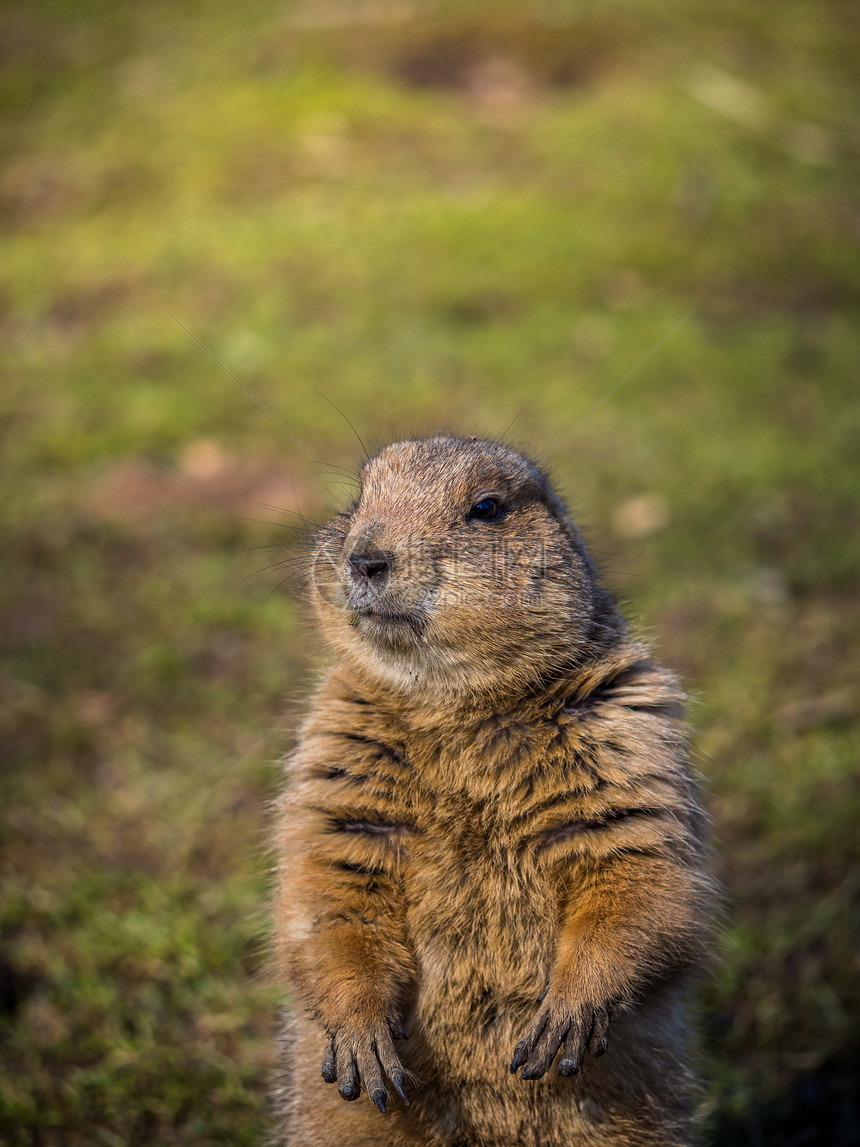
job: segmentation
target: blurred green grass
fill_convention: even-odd
[[[4,229],[0,289],[4,473],[0,727],[3,757],[0,1131],[8,1144],[258,1143],[263,1139],[277,991],[265,979],[266,802],[279,783],[276,764],[318,664],[299,593],[302,552],[285,526],[336,505],[361,452],[346,418],[369,444],[440,427],[508,435],[541,457],[634,367],[634,372],[551,457],[554,468],[622,600],[694,690],[693,716],[728,894],[725,957],[703,1000],[710,1136],[715,1144],[857,1143],[858,759],[858,295],[857,11],[846,3],[790,0],[778,12],[734,3],[483,4],[145,4],[8,3],[0,17]],[[276,414],[292,439],[226,373],[230,371]]]

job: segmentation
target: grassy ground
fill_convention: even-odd
[[[697,695],[693,714],[729,899],[724,961],[703,1001],[712,1143],[795,1146],[860,1142],[854,1083],[858,1066],[858,634],[858,257],[857,11],[846,3],[787,0],[776,13],[755,5],[617,0],[532,4],[150,3],[7,3],[2,16],[5,252],[0,272],[4,473],[0,722],[3,756],[0,1140],[10,1144],[260,1144],[277,992],[265,984],[266,801],[278,784],[277,759],[317,667],[316,642],[304,627],[296,564],[255,572],[294,553],[286,510],[316,518],[337,502],[360,448],[334,402],[370,443],[439,426],[503,434],[544,454],[643,358],[635,372],[553,453],[553,464],[622,599]],[[213,355],[278,416],[287,433],[214,360]]]

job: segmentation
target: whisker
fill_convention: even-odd
[[[531,401],[528,401],[511,421],[500,437],[502,441],[505,441],[513,426],[531,405]]]
[[[296,511],[286,508],[259,502],[253,504],[275,513],[295,518],[301,522],[316,529],[320,528],[321,523],[307,517]],[[245,519],[249,521],[254,519]]]
[[[345,421],[356,438],[362,450],[364,458],[367,459],[369,455],[367,448],[364,442],[353,424],[343,411],[335,402],[322,392],[314,387],[316,393],[331,405],[341,416]]]
[[[275,562],[270,564],[244,576],[242,580],[247,580],[269,570],[278,568],[281,569],[288,567],[290,564],[289,558],[288,560]],[[292,568],[298,568],[297,565]]]

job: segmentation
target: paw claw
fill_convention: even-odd
[[[330,1039],[325,1051],[321,1067],[321,1074],[326,1083],[334,1083],[337,1079],[335,1052],[333,1039]]]
[[[380,1112],[384,1114],[386,1113],[386,1100],[387,1096],[384,1089],[378,1089],[373,1092],[372,1097],[373,1100]]]
[[[540,1078],[544,1074],[543,1070],[535,1068],[524,1068],[521,1074],[521,1080],[532,1080]]]
[[[405,1077],[401,1072],[397,1072],[391,1076],[391,1081],[398,1095],[403,1103],[407,1106],[410,1104],[404,1088]]]
[[[527,1045],[525,1041],[520,1041],[515,1048],[513,1058],[510,1067],[510,1072],[515,1074],[521,1064],[525,1061]]]

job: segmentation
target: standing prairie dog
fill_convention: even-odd
[[[703,854],[703,818],[688,767],[681,687],[630,634],[566,510],[543,473],[524,457],[497,442],[443,436],[391,445],[365,463],[358,500],[317,535],[312,590],[317,616],[338,659],[318,687],[294,757],[276,828],[279,880],[274,907],[278,974],[295,995],[284,1027],[279,1141],[293,1147],[364,1147],[671,1147],[692,1142],[686,996],[706,956],[713,893]]]

